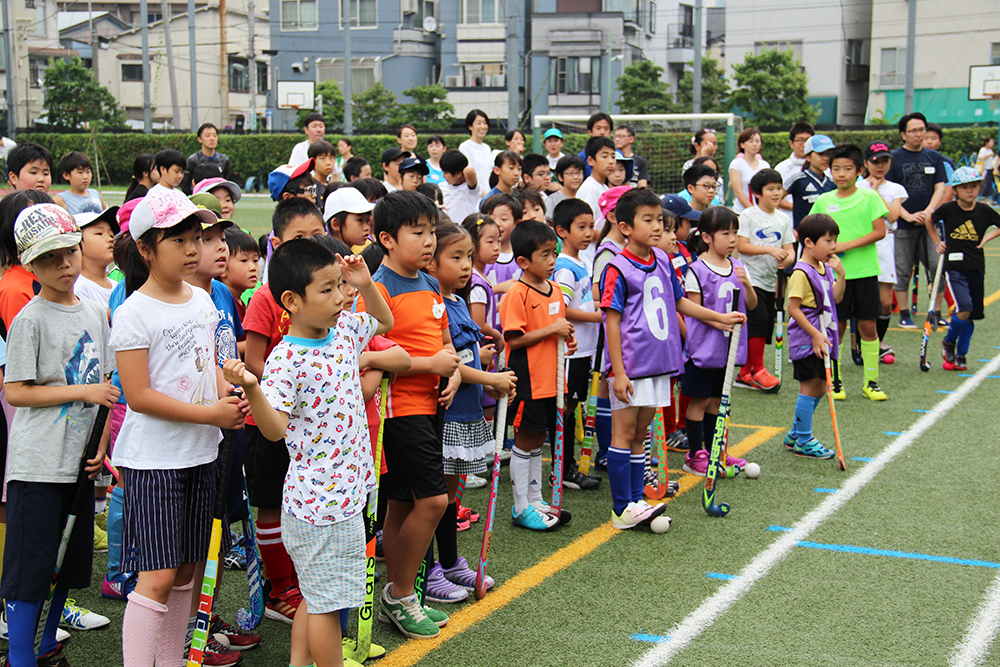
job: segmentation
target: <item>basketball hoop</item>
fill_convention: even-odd
[[[985,97],[987,99],[989,107],[991,111],[997,111],[1000,107],[1000,93],[993,93],[991,94],[986,94]]]

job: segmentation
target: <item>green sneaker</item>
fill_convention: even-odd
[[[785,448],[790,451],[794,449],[794,448],[797,443],[797,438],[789,433],[786,433],[783,439],[783,444]]]
[[[440,628],[445,627],[448,623],[450,619],[446,613],[430,606],[424,605],[423,610],[426,616]]]
[[[108,506],[106,506],[101,512],[95,514],[95,523],[102,531],[107,531]]]
[[[415,593],[400,599],[392,598],[389,593],[391,586],[386,586],[382,592],[380,603],[385,615],[397,628],[405,636],[412,639],[430,639],[436,637],[440,632],[439,628],[427,615],[424,608],[420,606],[418,597]]]
[[[794,449],[794,453],[797,457],[820,459],[829,459],[834,456],[834,452],[826,447],[822,446],[820,442],[814,437],[805,443],[796,443]]]

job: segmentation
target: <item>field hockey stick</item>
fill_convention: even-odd
[[[553,475],[554,479],[551,504],[553,516],[558,518],[561,514],[564,454],[564,402],[565,380],[565,337],[559,335],[557,346],[557,371],[556,382],[557,386],[556,403],[556,430],[553,445]]]
[[[945,261],[945,256],[941,255],[935,272],[935,276],[929,300],[928,310],[924,325],[920,353],[920,370],[924,372],[928,372],[930,367],[927,361],[927,350],[930,334],[932,328],[937,329],[936,317],[932,314],[935,300]]]
[[[657,408],[654,413],[653,424],[653,438],[657,447],[658,466],[657,471],[657,482],[656,486],[646,485],[644,489],[644,494],[651,499],[658,500],[676,495],[679,488],[678,482],[669,480],[665,431],[663,423],[663,408]]]
[[[852,317],[849,321],[850,335],[850,346],[853,362],[855,358],[855,352],[859,352],[858,323],[856,318]]]
[[[503,397],[497,401],[494,421],[495,433],[495,444],[490,494],[488,501],[485,526],[481,548],[479,564],[477,569],[475,587],[474,591],[476,599],[482,599],[487,592],[486,581],[486,569],[490,552],[498,493],[502,451],[506,433],[506,423],[508,403],[507,397]],[[503,372],[503,362],[501,352],[497,366],[497,372]]]
[[[244,630],[253,630],[263,618],[264,612],[263,585],[260,567],[260,557],[256,541],[252,509],[249,503],[247,486],[244,471],[243,476],[243,498],[247,505],[248,516],[241,521],[244,540],[244,548],[246,553],[249,602],[249,608],[237,609],[236,616],[237,625]]]
[[[200,591],[196,621],[187,663],[187,667],[200,667],[203,661],[211,619],[212,606],[217,583],[223,526],[227,519],[227,510],[228,488],[235,441],[235,431],[223,430],[220,478],[217,485],[209,550],[207,555],[203,580]]]
[[[723,428],[716,428],[714,433],[710,458],[702,500],[703,507],[710,516],[717,517],[727,516],[731,507],[725,503],[715,503],[715,484],[720,471],[725,429],[724,425],[730,408],[730,397],[742,323],[736,323],[730,335],[729,346],[725,375],[718,417],[723,420]],[[732,294],[734,309],[739,307],[740,289],[735,289]]]
[[[368,536],[366,547],[366,573],[365,602],[358,612],[358,622],[357,639],[352,659],[360,664],[368,659],[372,640],[372,624],[374,612],[375,564],[376,548],[376,520],[383,448],[383,442],[386,408],[388,397],[388,378],[384,376],[380,385],[381,399],[379,409],[380,420],[375,449],[373,454],[376,485],[374,490],[369,494],[365,514],[365,519]]]
[[[39,651],[50,612],[61,569],[76,521],[79,508],[86,500],[88,491],[92,492],[93,482],[86,471],[87,461],[95,457],[100,444],[109,411],[108,407],[100,405],[86,445],[84,459],[81,461],[72,503],[64,525],[57,552],[53,576],[46,598],[41,606],[35,628],[34,643],[35,654]]]
[[[578,470],[585,475],[589,475],[593,457],[593,448],[596,432],[596,416],[598,396],[603,358],[604,332],[601,326],[598,335],[598,340],[591,377],[590,390],[588,395],[584,425],[584,436],[581,447],[581,455]]]
[[[466,487],[467,475],[459,475],[459,484],[456,490],[456,502],[457,506],[461,506],[464,495],[464,491]]]
[[[914,262],[912,285],[911,302],[911,309],[913,313],[917,312],[919,296],[919,259]]]
[[[117,469],[112,464],[109,457],[106,454],[104,461],[104,465],[107,470],[111,473],[117,483],[119,479],[119,473]]]
[[[834,434],[836,450],[839,466],[841,470],[846,470],[846,464],[843,455],[836,415],[832,379],[832,368],[830,352],[830,347],[828,345],[824,358],[824,364],[827,388],[827,393],[830,405],[832,426]]]
[[[775,377],[779,381],[775,391],[779,391],[782,379],[782,369],[784,338],[784,289],[785,275],[783,270],[779,269],[776,282],[776,289],[775,293],[776,309],[775,334]]]

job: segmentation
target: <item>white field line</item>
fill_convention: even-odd
[[[998,576],[988,590],[980,606],[977,614],[970,624],[967,632],[960,642],[955,646],[949,660],[949,665],[961,667],[981,665],[986,657],[1000,625],[1000,576]]]
[[[949,394],[929,412],[925,414],[905,433],[899,436],[873,460],[865,465],[843,483],[837,493],[829,495],[822,503],[793,526],[791,530],[783,534],[768,548],[755,557],[736,578],[730,580],[669,632],[670,641],[659,644],[633,663],[633,667],[659,667],[667,664],[731,607],[758,581],[764,577],[791,552],[797,543],[805,539],[868,484],[897,456],[905,450],[975,389],[990,375],[1000,369],[1000,354],[972,377],[961,384],[953,393]],[[998,613],[994,605],[993,618]]]

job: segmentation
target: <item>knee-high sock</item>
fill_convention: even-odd
[[[530,465],[529,471],[528,496],[528,502],[530,503],[543,500],[542,495],[543,482],[542,461],[542,449],[531,450],[529,463]]]
[[[831,358],[832,381],[835,385],[841,382],[839,364],[839,358]]]
[[[35,665],[36,656],[34,650],[34,635],[40,607],[42,603],[37,601],[23,601],[5,600],[5,610],[8,627],[9,649],[8,660],[11,667],[19,667]]]
[[[704,435],[704,428],[702,420],[689,419],[687,421],[687,429],[689,445],[689,454],[694,455],[697,451],[706,448],[703,441]]]
[[[152,667],[156,656],[168,610],[167,606],[132,591],[128,596],[128,600],[122,624],[123,667]],[[186,618],[187,612],[185,608],[184,617]]]
[[[944,338],[950,342],[957,342],[959,336],[964,328],[966,323],[972,320],[963,320],[959,318],[957,313],[952,315],[949,323],[949,327]]]
[[[614,512],[620,515],[632,500],[633,492],[632,488],[631,451],[612,447],[608,451],[608,479],[611,490]]]
[[[709,413],[706,411],[704,415],[703,423],[704,441],[704,445],[711,456],[711,450],[717,428],[723,427],[719,424],[718,415]]]
[[[597,460],[606,457],[611,441],[612,424],[611,415],[610,399],[598,397],[595,421],[596,436],[598,441],[598,447]]]
[[[112,578],[119,573],[122,553],[123,505],[124,490],[115,487],[109,497],[107,523],[108,543],[109,547],[107,569],[108,578]]]
[[[890,323],[890,315],[879,315],[876,324],[878,339],[880,342],[884,341],[885,336]]]
[[[347,630],[349,623],[350,609],[339,609],[339,616],[342,633],[342,637],[345,636],[345,631]]]
[[[877,382],[879,375],[879,342],[877,339],[872,341],[860,340],[860,347],[864,364],[864,380],[866,384],[871,381]]]
[[[519,516],[529,505],[528,492],[530,473],[530,452],[522,450],[516,446],[512,450],[512,455],[510,461],[510,471],[514,503],[514,513]]]
[[[0,577],[2,577],[3,566],[3,560],[5,548],[6,524],[4,523],[0,523]]]
[[[814,402],[812,397],[803,394],[799,394],[796,401],[794,417],[793,435],[799,443],[803,444],[809,441],[812,437],[812,428],[814,409]]]
[[[747,361],[742,370],[743,373],[751,375],[764,368],[764,356],[766,344],[766,337],[752,337],[748,339],[748,352]]]
[[[438,550],[439,561],[443,567],[447,569],[453,567],[457,559],[457,503],[450,503],[446,507],[445,511],[435,531]]]
[[[678,409],[677,426],[683,429],[687,427],[686,418],[686,413],[691,399],[682,392],[679,395]]]
[[[643,499],[644,484],[645,464],[646,460],[644,455],[640,454],[630,454],[630,481],[631,491],[630,502],[637,502]]]
[[[294,567],[281,539],[281,527],[280,522],[267,523],[257,522],[256,539],[267,575],[271,582],[272,590],[274,594],[280,593],[295,584]]]
[[[968,353],[975,327],[974,323],[971,319],[966,321],[965,325],[959,334],[957,341],[956,354],[960,356],[964,356]]]
[[[167,601],[167,609],[162,626],[161,634],[156,655],[156,665],[168,667],[183,667],[186,663],[183,652],[184,648],[194,582],[193,581],[183,586],[176,586],[172,588]]]

